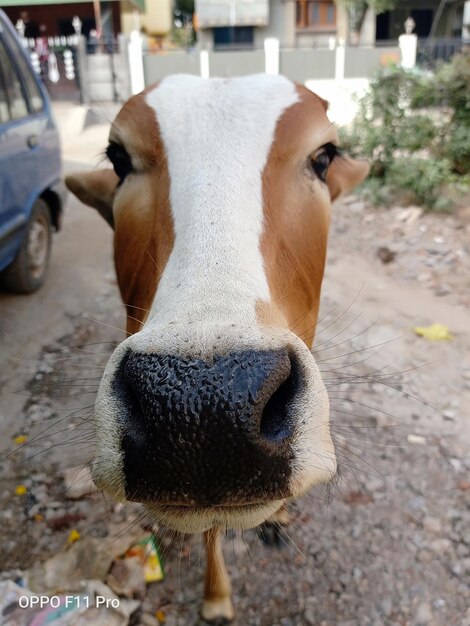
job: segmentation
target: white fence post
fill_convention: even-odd
[[[201,50],[200,53],[200,74],[201,78],[207,79],[210,77],[209,56],[209,52],[206,50]]]
[[[143,39],[139,32],[133,31],[129,35],[128,53],[130,77],[130,88],[132,96],[142,91],[145,87],[144,71],[142,50],[143,46]]]
[[[343,81],[345,76],[345,54],[346,50],[345,46],[338,46],[335,50],[335,80],[339,81]]]
[[[417,43],[418,39],[416,34],[403,34],[399,36],[399,46],[401,54],[401,67],[406,69],[410,69],[414,68],[416,64],[417,50]]]
[[[470,0],[466,0],[464,4],[463,11],[463,18],[462,29],[461,36],[462,34],[462,39],[466,40],[470,39]]]
[[[280,52],[279,39],[275,38],[267,38],[264,40],[265,60],[265,73],[269,75],[279,75],[279,58]]]

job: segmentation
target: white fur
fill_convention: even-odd
[[[277,511],[283,504],[284,500],[278,500],[248,507],[209,507],[194,509],[187,507],[163,507],[156,505],[146,505],[149,511],[159,523],[184,533],[195,533],[202,532],[216,526],[226,529],[248,529],[258,526]]]
[[[163,274],[147,325],[206,320],[256,325],[256,301],[269,301],[269,290],[259,246],[263,222],[262,176],[274,136],[276,124],[284,110],[296,102],[298,97],[294,84],[283,77],[259,75],[240,78],[206,80],[193,76],[177,75],[166,78],[146,96],[147,103],[154,109],[167,155],[171,183],[170,196],[175,234],[175,245]]]

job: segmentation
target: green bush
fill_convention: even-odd
[[[452,177],[451,164],[447,159],[426,159],[415,157],[401,158],[395,160],[392,164],[388,173],[388,181],[390,185],[408,190],[417,198],[430,208],[448,209],[450,205],[446,202],[445,193],[445,186]]]
[[[445,197],[450,184],[463,193],[470,191],[467,187],[470,179],[470,55],[462,54],[455,56],[450,63],[441,65],[435,73],[424,73],[418,70],[408,71],[398,67],[383,68],[372,81],[368,91],[360,102],[359,112],[351,130],[342,130],[342,141],[346,148],[356,156],[366,157],[371,162],[371,175],[367,184],[368,191],[375,200],[385,202],[397,194],[407,193],[411,201],[423,204],[430,208],[448,209],[449,202]]]

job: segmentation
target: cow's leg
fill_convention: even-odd
[[[201,612],[201,616],[207,623],[221,626],[230,622],[234,617],[234,611],[231,596],[231,586],[223,555],[221,541],[221,530],[218,526],[204,532],[204,537],[207,559],[207,565],[205,582],[204,597]]]
[[[258,533],[260,538],[265,545],[281,547],[285,546],[288,542],[286,534],[284,530],[290,523],[292,517],[287,508],[285,504],[277,511],[265,522],[259,527]]]

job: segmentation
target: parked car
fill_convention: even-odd
[[[32,67],[29,56],[4,12],[0,10],[0,285],[20,293],[29,293],[38,289],[44,282],[47,272],[52,242],[52,232],[58,230],[60,226],[65,189],[61,180],[61,155],[58,131],[52,113],[49,98],[44,86]]]

